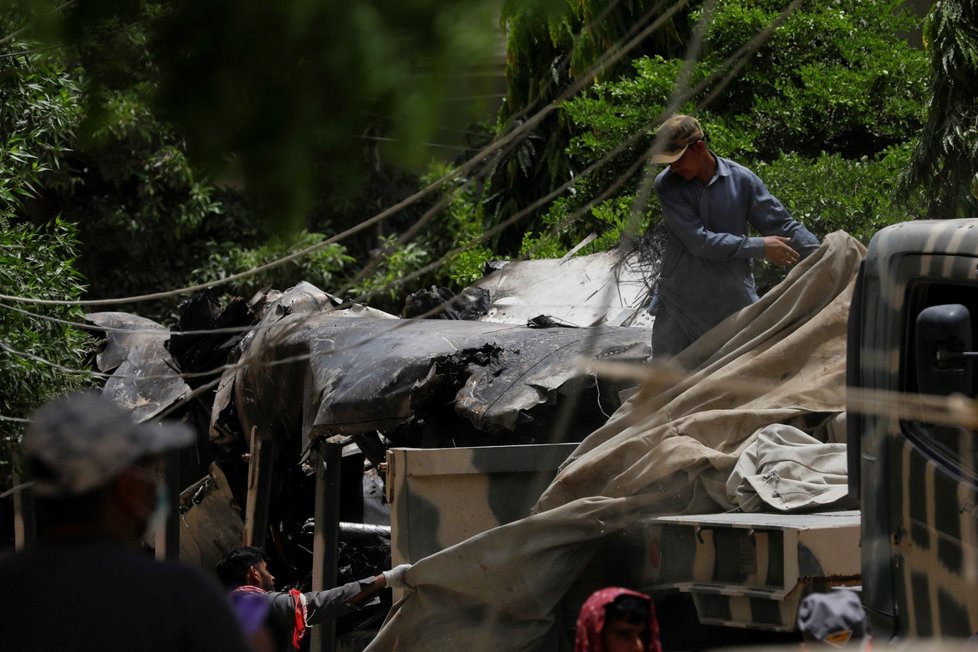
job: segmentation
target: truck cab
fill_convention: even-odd
[[[849,318],[847,380],[849,401],[847,426],[850,494],[859,497],[862,508],[861,531],[862,598],[877,638],[968,637],[978,632],[978,452],[975,427],[967,418],[976,388],[974,352],[978,322],[978,219],[906,222],[886,228],[873,237],[858,278]],[[962,409],[956,414],[952,402],[940,399],[957,398]]]

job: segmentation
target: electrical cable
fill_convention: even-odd
[[[92,323],[75,321],[41,314],[0,302],[0,309],[6,309],[33,318],[74,327],[81,330],[97,332],[118,332],[130,334],[151,335],[159,334],[164,328],[169,335],[196,336],[202,336],[220,334],[241,334],[253,330],[254,326],[225,327],[211,329],[181,330],[170,329],[163,325],[156,328],[132,328],[105,326],[100,326]]]
[[[601,165],[611,157],[615,155],[626,145],[639,136],[642,132],[636,132],[628,141],[603,157],[597,163],[592,165],[582,176]],[[201,377],[225,372],[230,368],[240,368],[248,366],[244,364],[226,366],[206,372],[199,372],[192,374],[186,374],[185,377]],[[32,355],[24,353],[23,355],[44,363],[49,364],[56,368],[60,368],[65,371],[76,373],[83,373],[95,375],[96,373],[89,370],[73,370]],[[482,239],[493,236],[500,228],[505,228],[524,215],[517,214],[502,224],[497,226],[495,230],[491,230],[484,235]],[[598,199],[611,193],[620,185],[622,181],[631,174],[626,174],[615,184],[604,192]],[[594,206],[594,200],[587,205],[575,212],[574,216],[579,216]],[[297,356],[285,361],[290,362],[302,359],[306,359],[309,356]],[[465,249],[463,248],[458,248],[442,257],[443,261],[446,257]],[[22,353],[7,346],[3,346],[7,351],[16,354]],[[398,282],[390,284],[390,287],[395,287],[403,284],[403,278]],[[534,205],[525,210],[525,214],[539,206]],[[559,193],[573,182],[570,182],[557,190]],[[443,309],[442,307],[437,307],[430,313],[436,313]],[[644,159],[639,157],[638,163],[632,166],[633,171],[636,165],[641,163]],[[204,331],[201,333],[212,333],[216,331]],[[268,363],[269,366],[275,365],[274,361]],[[562,224],[566,224],[569,221],[565,220]],[[63,322],[67,320],[58,320]],[[129,330],[127,329],[118,329],[121,330]],[[771,30],[766,33],[769,34]],[[105,330],[104,328],[98,330]],[[172,376],[166,376],[167,378]],[[238,331],[238,329],[233,330]]]
[[[470,148],[462,146],[441,144],[437,143],[426,142],[421,144],[428,147],[447,149],[459,151],[465,151]],[[381,142],[404,142],[403,139],[388,137],[386,137],[363,135],[357,137],[362,140],[365,140]]]
[[[512,131],[506,133],[492,142],[459,167],[398,203],[332,237],[276,260],[246,271],[230,275],[220,280],[159,292],[121,298],[90,300],[61,300],[41,299],[0,294],[0,300],[45,305],[72,305],[77,306],[114,305],[164,299],[212,287],[258,274],[309,254],[342,240],[382,221],[431,193],[449,181],[466,174],[487,157],[510,143],[518,137],[531,131],[551,112],[590,83],[600,69],[617,61],[637,45],[689,1],[678,0],[666,12],[629,41],[621,48],[605,54],[588,72],[564,90],[561,95]]]
[[[509,220],[486,232],[480,240],[463,247],[456,248],[448,252],[437,261],[401,279],[382,288],[376,289],[366,296],[373,296],[379,291],[401,286],[407,281],[430,271],[445,260],[485,241],[492,236],[542,205],[573,184],[575,180],[571,180],[560,186],[553,192],[535,203],[514,215]],[[599,167],[611,157],[616,155],[644,132],[638,131],[626,141],[580,173],[577,178],[582,178]],[[686,95],[693,95],[701,88],[712,82],[717,75],[713,75],[699,84],[697,88]],[[69,323],[93,330],[106,330],[95,328],[89,325],[65,320],[54,320],[63,323]],[[571,216],[581,215],[592,207],[594,203],[590,203]],[[210,333],[227,332],[240,332],[239,329],[216,329]],[[568,219],[556,226],[559,228],[570,223]],[[190,331],[186,333],[205,334],[207,331]],[[740,56],[744,50],[743,48],[732,56]],[[4,304],[0,304],[0,307],[9,307]],[[760,36],[765,37],[770,31]],[[647,124],[652,125],[656,119]],[[662,115],[656,121],[661,121]],[[609,194],[603,192],[601,196]]]
[[[115,28],[104,31],[95,30],[90,34],[76,41],[61,43],[57,43],[45,46],[22,50],[16,52],[0,53],[0,59],[14,58],[36,54],[41,54],[63,49],[74,47],[123,32],[132,28],[147,24],[168,16],[172,13],[172,8],[158,14]],[[61,5],[58,10],[74,3],[74,0],[70,0]],[[0,41],[0,46],[6,40],[17,33],[9,35]]]

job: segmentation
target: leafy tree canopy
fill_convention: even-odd
[[[80,115],[77,88],[69,72],[12,38],[0,44],[0,293],[49,299],[77,299],[85,288],[75,262],[78,249],[77,234],[72,224],[61,219],[42,229],[15,221],[25,202],[36,198],[44,177],[56,184],[67,180],[61,167]],[[0,306],[0,486],[10,470],[25,419],[47,398],[92,382],[87,374],[67,371],[87,368],[89,348],[85,334],[53,319],[80,321],[81,311],[70,307]]]
[[[84,318],[80,309],[63,307],[28,307],[32,315],[3,306],[0,310],[0,442],[0,487],[10,470],[23,428],[20,420],[28,418],[38,406],[48,398],[93,383],[93,378],[82,370],[89,368],[90,340],[82,331],[53,319],[78,322]],[[73,265],[78,243],[71,224],[59,220],[51,228],[40,230],[27,225],[11,225],[4,214],[0,212],[0,289],[5,293],[49,299],[78,299],[83,291],[85,284]]]
[[[664,53],[627,57],[615,76],[603,70],[596,83],[566,102],[512,150],[502,155],[488,184],[471,176],[444,190],[451,196],[440,234],[418,239],[388,279],[417,277],[406,263],[424,271],[443,258],[444,264],[423,277],[430,282],[466,284],[479,277],[485,260],[506,256],[559,257],[594,232],[599,235],[581,254],[617,245],[622,236],[655,227],[661,217],[653,195],[636,199],[643,174],[657,173],[645,164],[657,124],[670,109],[696,113],[706,125],[713,150],[754,168],[796,216],[820,236],[841,228],[866,241],[881,226],[922,215],[921,194],[913,193],[899,204],[893,193],[925,114],[927,63],[923,53],[910,47],[901,36],[916,23],[897,1],[850,1],[794,6],[768,0],[744,0],[699,6],[662,23],[663,36],[680,34],[690,44],[702,29],[699,59],[688,66],[677,47],[671,53],[668,38],[649,42],[643,51],[659,49]],[[505,131],[573,83],[571,60],[595,26],[580,17],[601,15],[607,7],[635,12],[635,18],[612,43],[622,42],[636,24],[652,24],[651,4],[574,2],[576,13],[548,17],[514,6],[509,17],[508,72],[509,94],[500,118]],[[511,238],[489,237],[507,220],[516,219]],[[522,218],[534,201],[556,191],[558,196]],[[759,269],[761,284],[777,280],[777,270]],[[674,106],[682,89],[694,89],[681,106]]]
[[[678,110],[700,116],[715,152],[753,167],[794,213],[819,235],[841,228],[865,239],[883,225],[920,215],[919,196],[909,198],[908,207],[896,204],[895,182],[924,117],[927,65],[922,53],[911,48],[899,36],[913,21],[893,0],[851,0],[802,6],[788,15],[766,41],[744,54],[744,48],[783,13],[784,4],[763,0],[717,3],[705,32],[702,58],[691,68],[685,87],[697,90]],[[538,234],[523,241],[550,253],[565,251],[592,230],[622,232],[630,212],[657,124],[673,105],[684,63],[681,59],[655,56],[635,59],[633,74],[597,84],[562,106],[574,132],[566,152],[571,170],[578,175],[572,188],[551,209]],[[653,194],[647,207],[639,207],[646,227],[660,219]],[[694,24],[705,15],[698,9],[689,15]],[[598,170],[585,174],[596,162],[605,162]],[[581,210],[594,201],[599,208]],[[556,249],[544,242],[561,243]]]
[[[613,79],[629,70],[631,60],[643,55],[678,55],[689,33],[683,20],[675,20],[674,16],[683,17],[688,10],[681,2],[673,7],[675,14],[663,12],[663,4],[649,0],[589,0],[582,2],[566,0],[563,7],[555,5],[536,6],[520,2],[509,2],[504,5],[502,18],[507,28],[507,95],[499,116],[498,130],[502,133],[522,124],[527,118],[564,95],[573,85],[595,79]],[[484,203],[487,225],[499,224],[547,194],[548,190],[566,181],[572,172],[565,152],[574,129],[562,112],[553,112],[529,136],[499,158],[487,187]],[[521,228],[512,228],[493,240],[503,252],[512,254],[520,239]]]
[[[390,149],[410,163],[442,120],[459,113],[459,104],[442,102],[447,92],[461,90],[458,74],[490,53],[495,41],[491,28],[496,4],[487,0],[470,0],[328,3],[317,0],[285,0],[273,3],[242,3],[229,0],[202,3],[185,0],[112,2],[105,0],[65,3],[36,0],[27,4],[35,16],[36,35],[74,50],[86,74],[90,117],[97,131],[104,96],[131,84],[133,63],[147,53],[151,64],[139,68],[146,80],[145,97],[155,114],[172,125],[189,146],[190,160],[201,163],[212,178],[236,179],[256,202],[262,222],[284,233],[301,225],[312,203],[316,184],[326,177],[335,192],[349,191],[360,177],[360,137],[380,114],[387,120],[388,137],[400,145]],[[136,25],[138,42],[107,55],[98,42],[131,32]]]
[[[978,35],[975,28],[978,23],[978,4],[970,0],[944,0],[934,4],[925,22],[924,39],[931,65],[929,113],[919,143],[914,151],[912,161],[901,182],[901,192],[905,197],[921,191],[926,192],[928,216],[932,218],[973,217],[978,209],[978,73]]]

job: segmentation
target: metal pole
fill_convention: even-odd
[[[315,450],[318,457],[316,468],[315,522],[313,552],[312,587],[315,592],[336,586],[338,570],[340,486],[342,445],[324,440],[316,445]],[[335,620],[329,619],[313,628],[310,648],[312,652],[334,652],[336,644],[335,640],[336,628]]]

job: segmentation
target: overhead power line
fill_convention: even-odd
[[[84,306],[115,305],[165,299],[213,287],[259,274],[310,254],[332,244],[339,242],[380,222],[425,197],[450,181],[463,176],[477,166],[483,164],[488,156],[507,146],[513,141],[529,133],[563,102],[572,97],[589,84],[600,70],[617,61],[668,20],[681,8],[687,4],[688,0],[678,0],[664,13],[620,48],[613,47],[605,52],[589,70],[552,101],[526,121],[498,138],[474,155],[466,162],[409,197],[336,235],[296,252],[252,269],[209,282],[160,292],[110,299],[86,300],[63,300],[41,299],[0,294],[0,300],[41,305],[65,305]]]
[[[386,288],[401,286],[408,280],[422,274],[441,263],[449,257],[487,240],[500,230],[509,226],[551,200],[574,183],[573,178],[545,197],[519,212],[503,223],[486,232],[478,241],[465,247],[457,248],[447,253],[435,263],[406,277],[387,284]],[[555,228],[558,229],[588,213],[596,202],[610,195],[636,170],[646,162],[648,151],[634,162],[628,173],[624,175],[603,192],[594,200],[576,211]],[[257,364],[272,366],[307,359],[309,356],[295,356],[285,360],[265,360],[261,361],[249,360],[243,360],[235,365],[226,365],[207,371],[190,374],[176,374],[187,378],[212,376],[219,373],[223,373],[231,369],[240,369]],[[641,136],[645,135],[648,127],[660,122],[666,115],[660,115],[645,126],[637,130],[620,146],[607,154],[579,174],[579,177],[586,176],[606,163]],[[708,79],[702,82],[695,88],[685,93],[677,93],[678,98],[690,97],[702,91],[704,87],[720,78],[722,83],[728,83],[735,71],[739,70],[739,66],[732,66],[723,72],[718,71]],[[89,370],[71,369],[29,354],[19,352],[4,344],[2,348],[12,354],[20,354],[35,360],[63,370],[70,373],[83,373],[106,378],[108,374],[99,374]],[[752,47],[756,48],[762,40],[768,38],[772,29],[763,31],[749,44],[732,56],[728,63],[737,64],[735,57],[741,56]],[[80,325],[74,322],[44,316],[0,303],[0,307],[14,310],[32,316],[73,325]],[[240,328],[188,331],[182,334],[212,334],[220,332],[241,332]],[[89,324],[80,324],[89,330],[105,330],[134,332],[129,329],[119,328],[94,327]],[[81,305],[100,304],[99,300],[90,302],[56,302],[56,305]],[[443,183],[453,175],[446,175],[441,179],[422,190],[429,191],[438,183]],[[440,306],[421,317],[430,316],[442,311]],[[781,16],[782,21],[797,3],[788,9]],[[390,214],[391,208],[371,218],[375,219],[385,213]],[[14,299],[22,299],[26,302],[33,301],[39,303],[44,303],[39,301],[15,297]],[[297,254],[279,260],[290,260],[296,258]],[[507,142],[514,143],[516,138],[512,138]],[[355,346],[362,346],[367,342],[362,342]],[[1,294],[0,298],[9,298]],[[467,163],[472,164],[475,158]],[[221,280],[227,282],[231,278]],[[686,100],[681,98],[679,103]],[[496,151],[501,150],[497,145]],[[404,235],[411,235],[411,231]]]

